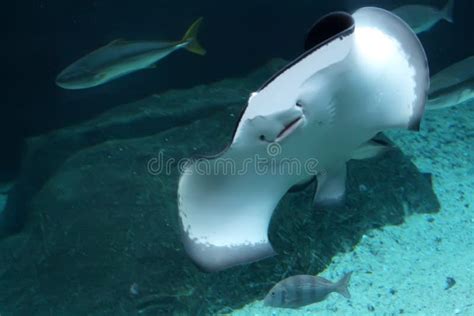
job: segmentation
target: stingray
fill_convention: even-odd
[[[305,52],[272,77],[250,96],[236,128],[230,145],[219,155],[203,159],[196,159],[183,170],[178,187],[178,204],[181,233],[186,252],[199,267],[210,272],[257,261],[276,254],[269,241],[267,231],[272,215],[280,200],[289,190],[317,179],[317,187],[314,197],[315,206],[331,205],[343,201],[345,191],[346,163],[357,151],[366,146],[376,134],[384,130],[395,128],[418,130],[423,113],[429,87],[429,72],[425,52],[417,37],[405,22],[388,11],[372,7],[364,7],[351,14],[337,12],[324,16],[312,26],[305,40]]]

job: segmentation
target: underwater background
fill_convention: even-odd
[[[335,212],[314,211],[311,207],[313,188],[286,195],[279,205],[268,234],[280,256],[209,275],[197,269],[187,257],[179,237],[176,205],[177,169],[167,176],[150,175],[146,162],[164,150],[165,157],[182,157],[219,152],[225,147],[250,93],[302,52],[306,31],[321,15],[338,10],[350,12],[364,6],[377,6],[391,10],[413,1],[209,1],[102,1],[29,1],[4,3],[6,44],[3,55],[6,78],[3,85],[6,96],[0,108],[0,136],[3,146],[0,162],[0,218],[0,315],[448,315],[474,315],[474,99],[457,106],[425,112],[420,132],[392,131],[385,133],[396,149],[379,158],[349,163],[347,203]],[[83,55],[118,38],[179,40],[191,23],[198,17],[204,17],[198,39],[208,52],[204,57],[180,50],[160,62],[157,68],[143,70],[89,90],[63,90],[54,83],[59,72]],[[454,23],[442,21],[419,36],[428,57],[431,75],[474,54],[474,1],[455,0]],[[298,274],[320,274],[335,282],[347,271],[354,271],[350,285],[351,300],[332,293],[325,301],[295,310],[265,307],[261,301],[271,287],[286,277]],[[447,1],[420,1],[415,3],[442,8]]]

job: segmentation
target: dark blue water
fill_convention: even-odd
[[[446,196],[454,196],[450,208],[472,209],[466,188],[455,176],[446,183],[440,175],[459,172],[461,178],[472,170],[467,159],[472,148],[472,107],[453,107],[423,119],[421,131],[399,148],[395,145],[379,160],[352,161],[348,164],[347,199],[335,209],[315,209],[312,204],[315,181],[300,183],[280,201],[268,233],[275,248],[281,255],[217,273],[204,273],[194,265],[181,241],[177,199],[178,169],[166,174],[152,175],[148,163],[159,153],[176,160],[201,154],[209,155],[225,148],[249,92],[257,88],[286,63],[282,60],[267,64],[273,58],[292,60],[302,53],[306,31],[321,15],[338,10],[351,12],[362,6],[381,5],[381,1],[341,0],[330,1],[300,0],[296,1],[256,0],[228,1],[154,0],[42,1],[10,1],[1,5],[6,27],[2,46],[4,99],[0,104],[0,304],[1,315],[211,315],[218,310],[230,311],[262,298],[271,286],[286,276],[305,273],[316,275],[325,269],[338,253],[350,253],[362,241],[373,238],[372,233],[402,225],[410,215],[417,214],[428,227],[438,225],[439,215],[446,215]],[[198,38],[207,51],[206,57],[179,50],[160,62],[156,68],[143,70],[93,88],[81,90],[65,90],[54,84],[57,74],[77,59],[115,39],[140,40],[179,40],[193,21],[200,16],[205,18]],[[443,21],[419,37],[427,53],[431,74],[474,54],[474,1],[456,0],[453,24]],[[413,237],[412,254],[419,236],[424,236],[426,247],[442,247],[441,241],[461,230],[454,221],[450,232],[443,231],[433,238],[424,231]],[[380,272],[369,264],[353,274],[380,290]],[[435,290],[448,277],[459,279],[459,285],[469,283],[450,272],[433,282]],[[411,2],[399,0],[383,1],[383,8],[390,10]],[[441,8],[447,0],[420,0],[416,3]],[[354,306],[360,305],[366,293],[355,292]],[[110,115],[96,124],[86,123],[104,113]],[[4,183],[12,180],[17,181],[10,191]],[[450,254],[435,249],[437,255],[449,258]],[[372,258],[378,258],[376,241]],[[420,169],[420,158],[424,161],[425,169]],[[444,192],[441,201],[436,192]]]
[[[108,0],[66,2],[62,1],[34,0],[1,4],[6,17],[6,45],[3,50],[4,70],[3,90],[6,95],[0,109],[0,135],[3,148],[0,158],[0,179],[14,174],[20,159],[22,139],[93,117],[108,108],[155,93],[171,89],[185,88],[247,73],[273,57],[293,58],[301,53],[305,31],[320,15],[335,10],[351,10],[364,5],[374,5],[379,1],[284,1],[256,0],[216,2],[211,0],[201,1],[172,1],[156,0],[139,2]],[[84,54],[116,38],[137,39],[179,39],[192,21],[200,15],[205,19],[200,38],[209,53],[204,58],[180,51],[161,63],[157,69],[140,72],[97,88],[80,91],[66,91],[55,86],[54,80],[59,71]],[[432,72],[468,55],[474,50],[474,23],[470,13],[474,12],[474,3],[469,0],[457,0],[455,8],[455,24],[439,23],[433,31],[422,35],[423,42],[428,53]],[[384,1],[385,8],[391,9],[407,2],[399,1]],[[442,7],[445,0],[418,2]]]

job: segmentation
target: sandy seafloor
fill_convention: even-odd
[[[388,135],[413,161],[422,172],[430,172],[433,176],[433,186],[441,205],[440,213],[407,216],[405,223],[399,226],[388,226],[381,230],[374,230],[367,234],[351,252],[340,254],[333,258],[331,265],[320,275],[332,280],[338,280],[345,271],[353,271],[350,287],[351,299],[346,299],[334,292],[325,301],[294,310],[264,307],[260,300],[232,313],[236,316],[251,315],[434,315],[446,316],[451,315],[474,315],[474,100],[456,107],[425,112],[420,133],[401,131],[391,131]],[[450,289],[446,289],[448,276],[457,282]]]

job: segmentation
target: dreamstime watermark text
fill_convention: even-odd
[[[177,171],[181,174],[216,175],[223,176],[242,176],[250,173],[263,176],[266,175],[284,175],[288,176],[317,175],[319,168],[319,161],[314,158],[304,159],[285,157],[282,147],[279,143],[270,143],[264,152],[259,154],[254,154],[248,157],[238,159],[227,157],[205,158],[188,158],[176,159],[171,157],[165,158],[164,152],[159,152],[157,156],[148,160],[147,165],[147,171],[152,175],[170,175]]]

